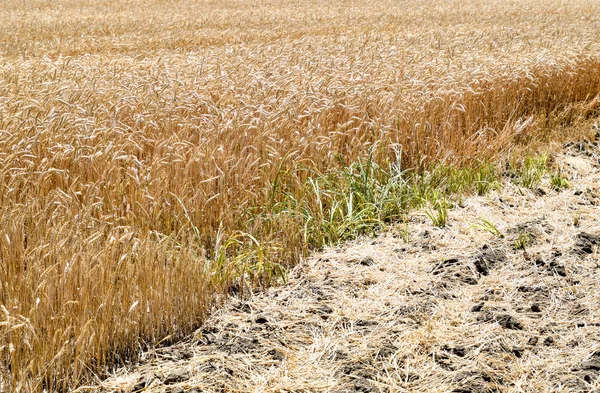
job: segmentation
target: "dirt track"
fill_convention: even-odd
[[[184,343],[146,353],[140,365],[122,369],[103,383],[104,391],[189,392],[597,392],[600,387],[600,227],[600,149],[595,141],[568,145],[555,159],[572,186],[561,192],[551,190],[548,177],[535,190],[524,190],[506,181],[501,191],[482,197],[471,197],[450,212],[446,228],[435,228],[423,211],[412,214],[408,223],[408,243],[403,238],[404,225],[399,225],[378,238],[358,241],[315,255],[292,273],[288,284],[255,295],[245,301],[235,300],[210,318],[204,328]],[[495,236],[482,228],[482,218],[494,224],[504,237]],[[525,250],[515,248],[518,242],[527,241]]]

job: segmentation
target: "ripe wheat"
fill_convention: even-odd
[[[109,366],[133,358],[141,346],[174,340],[192,331],[229,291],[269,283],[275,271],[295,263],[307,248],[300,221],[292,217],[274,217],[268,208],[286,195],[302,201],[312,198],[304,186],[311,173],[333,170],[341,160],[350,164],[371,151],[376,162],[395,160],[401,150],[402,168],[422,168],[435,161],[465,165],[496,159],[517,144],[550,137],[552,128],[598,113],[600,86],[600,3],[578,0],[460,1],[346,1],[328,5],[316,0],[266,1],[54,0],[5,1],[0,6],[0,287],[0,391],[65,391],[107,371]]]

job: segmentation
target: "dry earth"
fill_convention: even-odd
[[[422,211],[412,214],[407,224],[409,239],[403,236],[405,225],[398,225],[376,239],[365,239],[320,253],[307,260],[292,273],[288,284],[257,293],[245,300],[236,299],[215,314],[188,341],[145,353],[139,365],[126,367],[101,384],[105,392],[409,392],[600,392],[600,264],[598,247],[600,240],[600,150],[597,141],[568,144],[554,159],[572,186],[560,192],[551,189],[548,177],[534,191],[521,189],[507,180],[500,191],[481,197],[470,197],[450,212],[448,226],[436,229]],[[483,218],[497,226],[503,238],[483,229]],[[525,250],[515,248],[520,239],[529,239]]]

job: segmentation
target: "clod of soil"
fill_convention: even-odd
[[[577,233],[574,249],[576,253],[581,255],[590,254],[594,253],[594,246],[598,246],[600,243],[600,235],[598,235],[582,232],[578,234]]]
[[[489,375],[483,372],[465,372],[458,374],[457,378],[460,382],[460,386],[452,391],[454,393],[492,393],[499,392],[498,387],[492,382],[493,378]]]
[[[471,285],[477,285],[477,278],[472,269],[467,263],[463,263],[457,258],[450,258],[436,264],[431,272],[434,275],[440,275],[441,280],[440,281],[442,287],[446,287],[454,283],[461,283]]]
[[[553,274],[555,274],[562,277],[566,277],[567,275],[566,269],[565,266],[555,261],[551,261],[548,267],[548,270]]]
[[[432,271],[432,274],[436,275],[442,273],[448,269],[449,268],[457,266],[459,263],[459,259],[457,258],[450,258],[441,262],[434,267]]]
[[[522,330],[523,326],[521,322],[515,317],[509,314],[502,313],[498,314],[493,312],[487,312],[480,314],[477,318],[478,321],[487,322],[496,322],[502,327],[506,329],[518,330]]]
[[[267,354],[273,358],[275,360],[282,360],[285,358],[284,354],[280,351],[276,349],[271,349],[267,351]]]
[[[489,274],[490,270],[496,268],[507,261],[506,252],[499,248],[493,247],[488,245],[484,245],[481,249],[480,253],[476,257],[474,264],[476,269],[481,275],[486,276]]]
[[[136,383],[135,383],[131,389],[132,392],[135,393],[142,392],[146,387],[150,385],[153,379],[151,379],[147,380],[146,378],[142,378]]]
[[[363,266],[371,266],[375,265],[375,263],[374,259],[370,256],[363,256],[365,257],[354,258],[348,261],[349,263],[356,264]]]
[[[377,354],[378,358],[385,358],[390,357],[395,354],[398,350],[398,348],[394,345],[390,343],[384,343],[380,348]]]
[[[190,374],[188,370],[182,369],[171,370],[163,380],[163,384],[168,385],[174,384],[186,381],[190,378]]]
[[[450,346],[444,346],[443,349],[445,351],[459,357],[464,357],[468,351],[465,347],[461,346],[452,347]]]
[[[368,379],[364,378],[360,378],[355,381],[353,386],[355,392],[369,393],[378,391]]]
[[[269,321],[267,317],[263,315],[260,315],[255,318],[254,322],[258,324],[265,324],[269,322]]]
[[[250,304],[244,302],[240,302],[235,305],[232,307],[236,310],[245,313],[250,313],[252,312],[252,308],[250,305]]]

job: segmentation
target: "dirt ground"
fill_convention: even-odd
[[[482,197],[469,197],[449,213],[448,226],[436,229],[423,211],[412,214],[406,227],[400,223],[376,239],[363,239],[314,255],[291,273],[289,283],[254,295],[245,300],[235,299],[215,314],[191,338],[179,344],[145,353],[139,365],[123,368],[102,383],[101,391],[112,392],[451,392],[600,392],[600,176],[600,149],[596,140],[568,144],[554,159],[571,186],[563,191],[552,190],[548,176],[533,190],[524,190],[505,180],[501,190]],[[486,231],[483,219],[494,224],[502,236]]]

